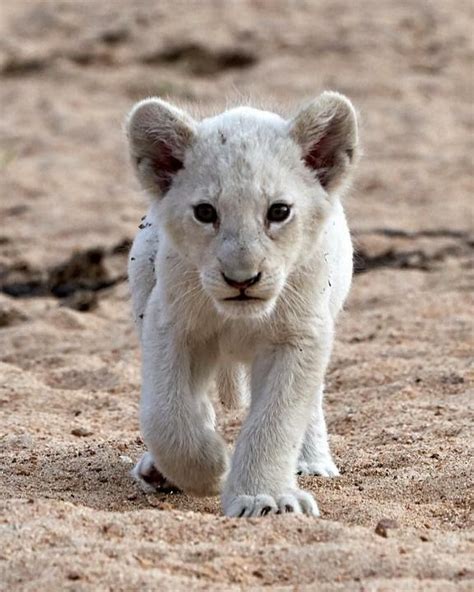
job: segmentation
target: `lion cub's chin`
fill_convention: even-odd
[[[276,297],[269,299],[232,300],[214,300],[214,303],[219,313],[227,318],[233,318],[243,320],[247,318],[250,319],[262,319],[268,317],[272,312],[275,306]]]

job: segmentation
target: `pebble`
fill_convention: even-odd
[[[85,437],[89,436],[93,434],[93,431],[87,428],[83,427],[76,427],[78,428],[74,428],[71,430],[71,434],[77,437]]]
[[[396,521],[392,519],[384,518],[379,521],[375,528],[375,533],[385,538],[388,538],[388,531],[391,529],[395,529],[399,526]]]

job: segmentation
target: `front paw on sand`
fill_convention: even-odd
[[[291,490],[291,491],[275,496],[265,494],[251,495],[238,495],[230,497],[224,501],[224,507],[225,515],[229,517],[260,517],[275,514],[304,514],[314,516],[319,516],[319,510],[316,502],[311,494],[302,490]]]

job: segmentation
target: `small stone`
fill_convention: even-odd
[[[147,500],[150,505],[155,508],[162,511],[171,511],[175,508],[169,503],[161,500],[151,495],[149,495],[148,497],[147,495]]]
[[[97,293],[92,290],[78,290],[66,297],[62,301],[61,306],[65,306],[74,310],[81,312],[88,312],[94,310],[98,307],[98,300]]]
[[[105,534],[121,538],[124,536],[124,530],[122,526],[118,524],[114,523],[108,523],[102,526],[102,532]]]
[[[85,437],[89,436],[93,434],[92,430],[89,429],[84,427],[76,427],[78,428],[74,428],[71,430],[71,434],[77,437]]]
[[[140,565],[146,568],[150,568],[153,567],[153,562],[150,560],[145,558],[139,557],[141,556],[134,555],[135,559],[140,563]]]
[[[445,384],[450,384],[455,385],[462,384],[465,382],[464,377],[461,376],[455,373],[450,373],[452,374],[446,375],[441,377],[441,382]]]
[[[79,573],[74,571],[72,571],[67,574],[67,577],[69,580],[76,581],[80,579],[81,579],[81,577]]]
[[[395,520],[386,518],[385,519],[381,519],[378,523],[375,528],[375,533],[385,538],[388,538],[388,532],[390,529],[394,529],[398,528],[398,524]]]
[[[162,502],[157,506],[159,510],[164,511],[171,511],[174,509],[172,505],[167,502]]]
[[[161,504],[160,500],[155,497],[152,495],[147,495],[146,498],[147,501],[150,506],[157,508],[159,508],[160,504]]]

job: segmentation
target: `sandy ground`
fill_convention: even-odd
[[[0,5],[0,442],[1,464],[0,589],[5,590],[211,590],[430,591],[473,590],[472,471],[472,256],[473,130],[472,7],[464,0],[383,2],[326,0],[299,2],[44,1],[6,0]],[[217,499],[194,499],[178,494],[144,495],[132,484],[127,471],[144,448],[138,431],[139,354],[130,315],[125,273],[126,250],[146,205],[128,166],[120,124],[134,100],[156,93],[192,103],[225,105],[231,97],[260,96],[289,106],[326,88],[347,92],[360,109],[365,156],[347,206],[359,251],[352,295],[339,328],[337,344],[327,382],[327,411],[334,453],[343,474],[338,479],[304,478],[301,483],[317,495],[322,519],[291,516],[244,520],[222,518]],[[231,443],[239,429],[240,416],[220,411],[221,429]],[[375,528],[381,519],[395,521],[384,533]]]

